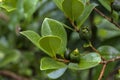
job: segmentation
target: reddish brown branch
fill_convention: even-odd
[[[103,63],[103,68],[102,69],[98,80],[101,80],[105,70],[107,64],[111,62],[113,62],[117,60],[120,60],[120,56],[116,56],[118,57],[108,60],[101,61],[102,65]],[[113,71],[110,75],[116,71],[117,70]],[[108,79],[107,78],[107,80],[108,80]]]
[[[117,58],[111,58],[113,59],[101,61],[101,65],[102,64],[113,62],[117,60],[120,60],[120,56],[115,57]]]
[[[71,61],[64,59],[57,59],[57,61],[64,62],[65,63],[69,63]]]
[[[120,29],[120,25],[115,22],[110,18],[108,17],[99,10],[96,8],[93,9],[99,14],[110,22],[114,24],[116,27]]]
[[[98,80],[102,80],[103,74],[104,76],[105,69],[107,64],[104,64],[103,66],[100,74]]]
[[[0,75],[11,78],[14,80],[30,80],[30,79],[22,77],[22,76],[17,75],[14,73],[10,71],[5,70],[1,70],[0,73]]]
[[[70,18],[68,18],[72,26],[74,27],[75,31],[79,32],[79,31],[78,27],[74,24],[74,20],[73,22]]]
[[[90,46],[93,50],[94,51],[100,55],[99,51],[91,44],[91,41],[89,44]],[[104,61],[105,60],[101,55],[101,59]]]

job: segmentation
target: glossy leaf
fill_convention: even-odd
[[[48,71],[47,72],[48,77],[52,79],[56,79],[62,76],[66,70],[68,68],[62,68],[60,69]]]
[[[70,19],[74,21],[75,20],[81,15],[84,9],[84,3],[83,5],[82,1],[78,0],[64,0],[63,4],[62,4],[64,12]]]
[[[29,30],[25,31],[19,32],[26,37],[35,45],[39,48],[40,48],[39,44],[38,40],[39,42],[40,37],[36,32]]]
[[[40,64],[41,64],[40,67],[41,70],[46,70],[55,69],[53,70],[57,69],[64,68],[67,66],[63,63],[61,62],[59,62],[51,58],[45,57],[43,59],[42,57]]]
[[[62,4],[64,0],[53,0],[54,2],[57,6],[57,7],[63,11],[62,6]]]
[[[99,54],[95,53],[90,53],[85,55],[84,55],[80,57],[80,62],[78,63],[71,63],[67,66],[71,69],[80,70],[88,69],[96,66],[101,62],[101,58]]]
[[[98,48],[99,53],[100,51],[101,56],[108,60],[114,58],[118,56],[120,56],[120,52],[118,50],[111,46],[102,46]]]
[[[98,4],[93,3],[91,4],[90,4],[86,6],[85,7],[85,8],[82,14],[81,13],[81,17],[80,15],[79,18],[77,20],[77,24],[79,28],[81,27],[83,23],[84,23],[89,16],[90,14],[97,5]]]
[[[65,30],[63,24],[55,20],[47,18],[45,18],[45,20],[43,22],[41,30],[41,35],[44,36],[52,35],[60,37],[62,42],[60,46],[60,48],[57,53],[58,54],[63,55],[65,51],[67,43],[67,35]]]
[[[57,53],[61,45],[61,38],[60,38],[56,36],[46,36],[42,37],[39,41],[40,46],[42,50],[50,56],[55,58],[56,57],[56,53]]]

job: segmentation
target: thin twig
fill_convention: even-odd
[[[103,74],[104,76],[105,69],[107,64],[105,63],[103,66],[100,74],[98,80],[102,80]]]
[[[14,80],[30,80],[30,79],[22,77],[22,76],[17,75],[14,73],[10,71],[5,70],[1,70],[0,73],[0,75],[8,77],[13,79]]]
[[[70,18],[68,18],[73,27],[74,27],[75,31],[79,32],[79,31],[78,27],[74,24],[74,20],[73,22]]]
[[[109,62],[113,62],[117,60],[120,60],[120,56],[115,57],[117,58],[113,58],[107,61],[109,64]]]
[[[90,41],[89,45],[94,51],[100,55],[100,53],[91,43]],[[101,55],[101,59],[104,61],[105,60]]]
[[[102,64],[113,62],[119,60],[120,60],[120,56],[118,56],[109,60],[107,60],[101,61],[101,65]]]
[[[117,57],[109,60],[107,60],[101,61],[101,64],[103,64],[103,68],[102,69],[98,80],[101,80],[104,73],[104,71],[106,67],[107,64],[111,62],[113,62],[117,60],[120,60],[120,56]]]
[[[57,61],[64,62],[65,63],[69,63],[71,61],[64,59],[57,59]]]
[[[115,22],[110,18],[108,17],[99,10],[96,8],[93,9],[99,14],[110,22],[114,24],[116,27],[120,29],[120,25]]]

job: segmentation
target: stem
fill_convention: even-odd
[[[89,46],[97,53],[100,55],[99,51],[90,43],[92,42],[89,42]],[[105,60],[101,55],[101,59],[104,61]]]
[[[74,20],[73,22],[70,18],[68,18],[73,27],[74,27],[75,31],[79,32],[79,31],[78,27],[74,24]]]
[[[105,69],[107,64],[105,63],[103,66],[100,74],[98,80],[102,80],[103,74],[104,76]]]
[[[94,8],[95,11],[103,17],[113,24],[118,28],[120,29],[120,25],[115,22],[111,19],[105,15],[99,10],[96,8]]]
[[[15,73],[5,70],[1,70],[0,73],[0,75],[5,76],[9,78],[11,78],[15,80],[31,80],[26,78],[25,78],[21,76],[15,74]]]
[[[71,61],[64,59],[55,59],[58,61],[66,63],[69,63]]]
[[[98,80],[101,80],[105,70],[107,64],[111,62],[113,62],[117,60],[120,60],[120,56],[117,57],[112,59],[106,61],[106,60],[100,62],[103,64],[103,68],[102,69],[99,77]],[[110,80],[108,78],[110,77],[108,76],[106,80]],[[111,75],[115,72],[113,72],[109,75]],[[120,68],[120,67],[119,66],[119,68]]]
[[[111,59],[107,61],[107,63],[117,61],[115,60],[120,60],[120,56],[116,56],[118,57]]]

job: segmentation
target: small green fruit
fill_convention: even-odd
[[[113,5],[112,3],[112,8],[116,11],[120,11],[120,0],[114,0]]]
[[[80,29],[79,35],[82,40],[84,40],[89,41],[91,38],[91,29],[87,26],[83,27]]]
[[[80,59],[80,54],[78,50],[79,49],[75,49],[71,54],[70,52],[70,61],[73,62],[79,63]]]

